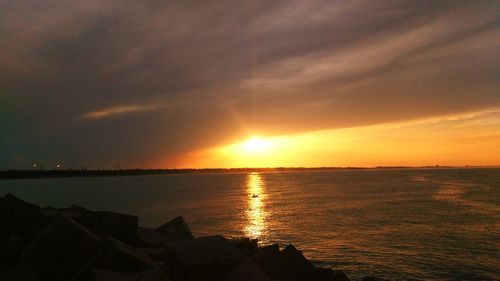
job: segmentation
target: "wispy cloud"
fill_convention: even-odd
[[[146,111],[155,110],[166,107],[167,106],[149,105],[140,105],[136,104],[134,105],[130,105],[116,106],[103,109],[86,113],[81,116],[84,118],[93,119],[97,119],[111,117],[118,115],[128,114],[133,113]]]

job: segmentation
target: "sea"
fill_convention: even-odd
[[[297,247],[316,265],[344,271],[353,281],[370,275],[396,280],[500,280],[500,168],[455,169],[369,169],[317,170],[294,172],[264,172],[100,177],[0,180],[0,196],[10,193],[22,199],[42,206],[67,207],[74,204],[93,210],[107,210],[140,216],[140,226],[156,227],[179,215],[183,216],[196,236],[221,234],[228,237],[244,236],[257,239],[261,245],[276,243],[283,247],[290,243]]]

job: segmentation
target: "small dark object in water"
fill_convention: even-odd
[[[253,193],[252,198],[257,198],[260,196],[258,194],[254,194]]]

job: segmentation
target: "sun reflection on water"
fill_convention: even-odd
[[[254,172],[247,175],[247,187],[248,207],[246,213],[247,218],[247,222],[244,229],[246,236],[253,239],[260,238],[266,228],[266,214],[264,208],[264,204],[263,200],[265,196],[264,188],[265,188],[264,182],[260,174],[256,172]]]

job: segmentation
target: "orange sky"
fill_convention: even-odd
[[[215,6],[211,1],[79,1],[53,0],[43,4],[38,0],[0,1],[0,169],[32,169],[34,162],[46,168],[145,168],[287,166],[470,165],[500,165],[500,1],[434,0],[405,1],[325,0],[256,1],[252,0],[222,1]],[[245,142],[256,136],[259,149],[246,149]]]
[[[197,168],[210,167],[288,167],[353,166],[362,167],[387,166],[464,165],[498,165],[500,161],[500,109],[411,121],[341,129],[305,132],[299,134],[267,137],[260,135],[255,147],[249,147],[248,139],[233,142],[223,146],[193,152],[183,160],[183,167],[193,167]]]

